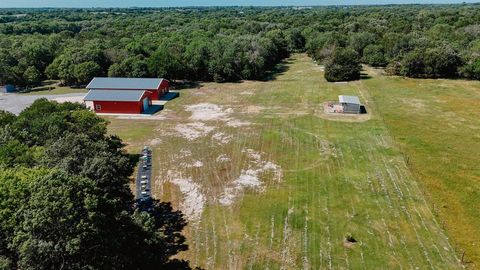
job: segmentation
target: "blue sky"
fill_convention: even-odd
[[[234,5],[257,6],[304,5],[337,5],[360,4],[394,4],[417,3],[455,3],[470,2],[468,3],[478,2],[478,0],[0,0],[0,8],[11,7],[129,7],[133,6],[150,7],[194,6],[230,6]]]

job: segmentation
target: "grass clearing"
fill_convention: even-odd
[[[154,121],[123,120],[110,117],[110,132],[118,135],[127,142],[129,151],[137,153],[143,145],[156,140],[153,149],[155,182],[151,190],[156,197],[173,202],[175,206],[191,214],[187,233],[190,249],[184,256],[194,264],[209,269],[330,269],[459,269],[458,255],[426,200],[423,192],[425,183],[416,181],[422,164],[413,167],[416,158],[406,159],[405,146],[397,143],[400,131],[392,130],[388,118],[395,112],[386,112],[390,102],[394,102],[398,97],[381,92],[390,79],[402,85],[401,79],[380,77],[344,84],[332,84],[325,81],[321,72],[306,55],[295,55],[286,62],[287,69],[274,80],[266,82],[205,83],[200,88],[181,90],[181,97],[168,103],[162,120]],[[324,119],[318,114],[323,108],[323,102],[336,99],[338,94],[357,95],[365,102],[371,119],[347,122]],[[205,110],[214,110],[213,117],[205,117]],[[353,243],[346,241],[346,236],[352,236],[357,242]],[[202,107],[203,113],[191,111]],[[249,123],[240,126],[228,123]]]
[[[21,94],[26,95],[59,95],[77,93],[87,93],[87,90],[84,88],[73,88],[66,86],[59,86],[57,85],[58,81],[46,81],[42,83],[42,86],[34,88],[31,91],[27,92]],[[48,87],[54,87],[54,89],[50,90],[37,90],[40,89],[44,89]]]
[[[394,139],[408,158],[409,167],[419,181],[435,210],[461,251],[465,251],[467,262],[473,262],[468,265],[474,268],[480,266],[480,141],[480,83],[476,81],[454,80],[419,80],[383,77],[379,77],[365,82],[383,116],[384,121]],[[394,106],[399,99],[401,106]]]

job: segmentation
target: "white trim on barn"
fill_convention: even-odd
[[[94,109],[94,102],[92,101],[84,101],[85,105],[86,105],[87,109],[89,109],[93,111]]]

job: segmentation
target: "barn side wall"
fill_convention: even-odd
[[[347,103],[343,103],[343,112],[346,113],[356,113],[356,114],[360,113],[360,105],[358,104]]]
[[[142,111],[142,101],[94,101],[94,111],[98,113],[119,113],[136,114],[140,114]],[[97,111],[97,105],[101,105],[101,109]]]
[[[159,89],[160,97],[164,94],[169,92],[169,82],[166,80],[162,80],[161,84],[160,85],[158,91]]]

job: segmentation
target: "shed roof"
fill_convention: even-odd
[[[125,78],[103,77],[96,77],[85,87],[88,89],[120,89],[143,90],[154,90],[158,89],[160,85],[163,80],[162,78]]]
[[[141,91],[137,90],[116,90],[90,90],[84,98],[84,101],[140,101],[142,97],[146,91],[145,90]]]
[[[359,98],[356,96],[339,95],[338,98],[340,103],[344,103],[357,104],[361,105]]]

